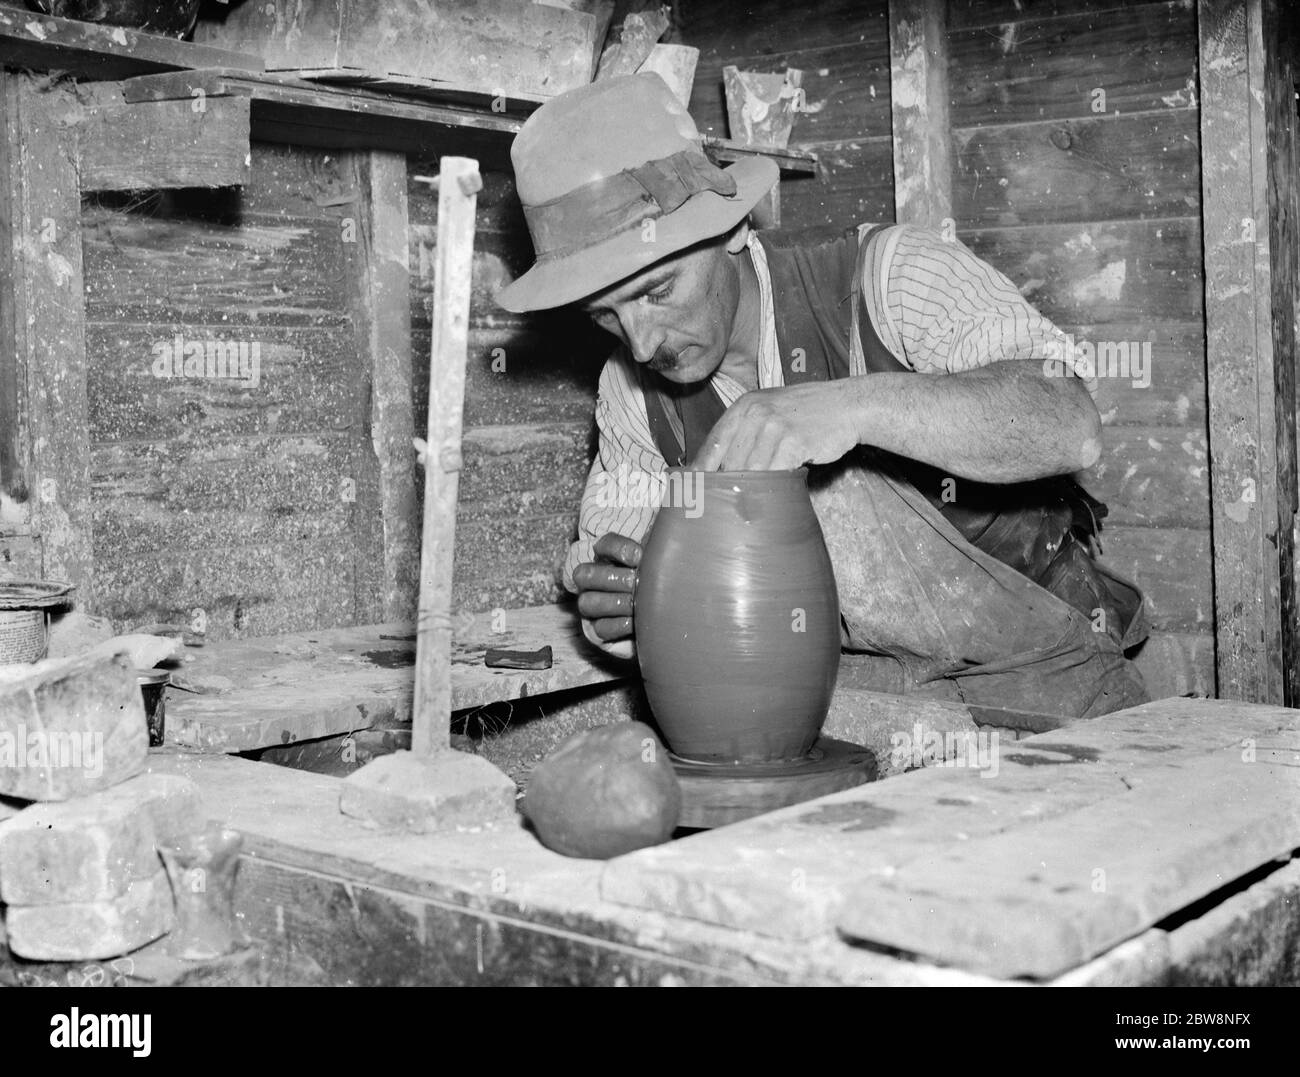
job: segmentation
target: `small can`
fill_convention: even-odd
[[[165,734],[165,692],[170,679],[170,672],[163,670],[137,670],[137,679],[141,689],[148,731],[149,747],[159,747],[163,745]]]

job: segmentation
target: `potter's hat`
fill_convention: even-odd
[[[712,164],[702,152],[695,123],[658,74],[645,73],[598,82],[563,93],[540,107],[526,122],[511,146],[517,188],[536,251],[534,267],[496,293],[499,305],[516,312],[562,306],[602,290],[660,260],[705,239],[724,234],[742,220],[778,179],[778,167],[768,159],[748,158],[723,169]]]

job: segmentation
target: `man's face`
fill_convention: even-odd
[[[734,258],[729,254],[727,234],[672,255],[580,304],[599,326],[614,335],[628,347],[632,357],[674,382],[685,384],[707,380],[718,368],[727,354],[739,297],[739,277]]]

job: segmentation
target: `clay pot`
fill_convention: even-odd
[[[645,545],[635,594],[634,623],[638,656],[651,708],[670,749],[680,757],[709,762],[773,762],[803,757],[815,742],[828,709],[839,665],[840,616],[833,568],[808,493],[806,471],[703,472],[672,469],[663,502]]]

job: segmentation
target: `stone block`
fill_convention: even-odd
[[[6,926],[9,946],[13,953],[32,960],[57,961],[79,961],[112,958],[136,949],[166,934],[175,924],[174,900],[167,875],[161,868],[152,876],[134,881],[123,895],[108,901],[32,906],[9,906],[6,911]]]
[[[370,821],[383,828],[422,833],[517,819],[515,805],[516,785],[487,760],[464,753],[449,750],[432,757],[418,757],[406,751],[377,758],[344,780],[339,809],[345,814]]]
[[[60,801],[104,790],[141,771],[147,758],[148,736],[141,694],[130,661],[122,655],[48,660],[29,666],[0,669],[0,795],[30,801]]]

